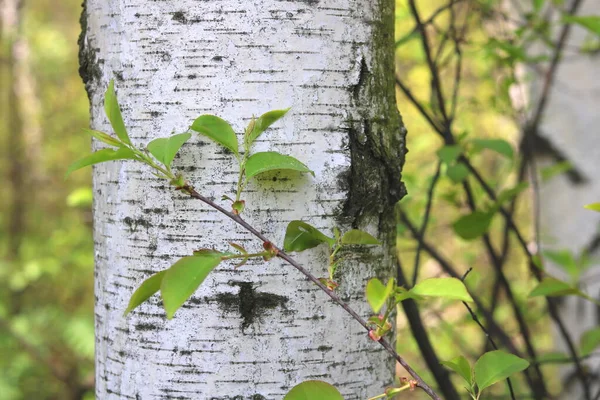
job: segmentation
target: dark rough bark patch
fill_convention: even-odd
[[[372,62],[369,66],[365,59],[361,59],[358,83],[352,87],[353,100],[359,111],[361,119],[348,121],[349,144],[351,157],[351,169],[341,178],[346,180],[350,196],[344,205],[342,215],[345,222],[357,227],[366,217],[385,217],[382,213],[391,211],[392,207],[407,193],[401,181],[405,150],[405,129],[396,107],[394,79],[393,36],[394,29],[393,20],[393,3],[388,0],[381,0],[379,5],[382,20],[373,24],[373,51]]]
[[[92,91],[92,85],[94,81],[100,81],[102,76],[102,72],[99,65],[96,54],[96,51],[87,44],[85,39],[87,34],[87,1],[84,0],[82,4],[82,11],[80,17],[81,32],[78,39],[78,44],[79,50],[78,54],[79,62],[79,74],[84,84],[88,97],[91,101]]]
[[[340,222],[356,227],[374,218],[378,219],[380,232],[385,235],[385,241],[391,244],[395,241],[395,226],[394,205],[407,194],[401,179],[405,155],[405,139],[406,131],[396,105],[394,74],[395,68],[394,51],[394,2],[390,0],[378,0],[376,5],[382,18],[373,22],[372,48],[373,52],[370,63],[363,57],[360,62],[358,83],[351,88],[352,99],[359,112],[359,117],[348,121],[349,148],[351,157],[351,169],[339,177],[346,183],[342,186],[348,190],[349,196],[343,207],[340,217]]]
[[[240,313],[242,320],[241,328],[242,332],[263,316],[267,310],[280,307],[284,309],[289,298],[275,294],[256,291],[253,282],[231,282],[230,285],[239,287],[239,294],[223,293],[216,295],[215,299],[221,305],[225,311],[230,312],[236,311]]]
[[[138,331],[154,331],[159,330],[162,328],[159,326],[154,324],[148,323],[141,323],[137,324],[133,327]]]
[[[182,11],[178,11],[174,13],[173,12],[172,20],[173,20],[180,23],[185,24],[187,23],[187,19],[184,12]]]

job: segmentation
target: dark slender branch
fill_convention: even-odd
[[[471,296],[477,308],[483,315],[488,322],[489,328],[493,335],[497,337],[508,350],[513,354],[523,358],[524,356],[512,341],[511,337],[497,324],[491,312],[487,309],[479,298],[471,292]],[[427,252],[432,258],[436,260],[443,270],[450,276],[460,279],[462,275],[458,274],[454,267],[426,241],[418,236],[419,234],[415,225],[413,225],[404,211],[400,210],[399,216],[401,221],[409,230],[416,240],[422,241],[423,250]],[[529,386],[534,390],[534,383],[528,368],[523,373]]]
[[[525,343],[528,355],[533,360],[537,360],[537,354],[533,344],[528,326],[511,288],[510,284],[502,269],[499,257],[492,246],[489,234],[486,233],[481,237],[489,257],[491,263],[495,270],[501,285],[503,286],[519,327],[522,336]],[[534,364],[534,368],[539,379],[531,387],[534,393],[534,397],[541,399],[548,393],[542,372],[538,365]],[[469,184],[466,180],[463,185],[469,207],[472,212],[476,211],[477,207]]]
[[[438,124],[429,113],[425,109],[425,108],[416,98],[407,86],[396,76],[396,83],[401,90],[410,101],[417,109],[419,112],[427,121],[433,128],[437,132],[443,136],[444,129],[438,125]]]
[[[424,325],[416,302],[410,298],[401,303],[403,309],[409,323],[412,334],[429,369],[438,384],[439,388],[443,395],[445,400],[459,400],[460,397],[450,379],[449,373],[442,365],[432,345],[427,331]],[[404,275],[399,257],[396,257],[396,277],[398,286],[409,285]]]
[[[584,386],[584,390],[587,400],[591,399],[590,389],[587,383],[586,374],[578,358],[576,348],[572,339],[565,325],[560,316],[554,299],[546,296],[546,300],[551,318],[555,322],[559,329],[560,333],[568,348],[571,357],[576,367],[578,377]],[[543,273],[536,265],[533,255],[529,250],[527,244],[512,217],[503,207],[499,207],[499,212],[503,215],[517,239],[528,260],[529,268],[539,283],[543,278]],[[461,161],[463,161],[471,173],[482,187],[491,200],[496,201],[497,197],[494,191],[481,176],[465,157],[461,157]]]
[[[185,186],[181,188],[193,198],[201,201],[225,215],[240,225],[264,243],[271,243],[275,252],[277,253],[277,257],[282,259],[295,268],[324,292],[337,304],[341,307],[370,333],[371,329],[365,320],[360,316],[333,291],[330,290],[315,276],[298,263],[291,257],[283,251],[277,248],[274,244],[248,223],[239,216],[225,209],[209,199],[203,196],[190,186]],[[431,399],[438,400],[442,400],[435,392],[420,376],[395,350],[383,337],[378,342],[414,379],[419,387],[428,394]]]
[[[429,69],[431,73],[431,77],[437,99],[440,112],[444,121],[449,121],[444,102],[443,90],[437,67],[432,57],[427,31],[421,20],[420,15],[416,7],[415,0],[409,0],[409,5],[414,19],[421,34],[421,41],[424,51]],[[450,128],[447,125],[446,130]]]
[[[428,223],[430,219],[431,210],[433,202],[435,188],[439,180],[441,169],[441,162],[438,162],[437,166],[436,171],[432,179],[428,192],[428,199],[422,224],[419,234],[420,237],[424,238]],[[413,273],[412,280],[413,287],[417,282],[420,263],[421,246],[422,242],[419,240],[417,247],[415,257]]]
[[[543,84],[538,103],[530,122],[530,126],[537,127],[540,123],[550,96],[550,92],[555,80],[556,72],[559,66],[565,44],[570,32],[571,24],[565,23],[562,28],[552,59]],[[568,14],[575,15],[583,0],[574,0],[568,11]]]
[[[475,323],[478,325],[485,335],[487,339],[491,345],[494,349],[494,350],[498,350],[498,347],[489,333],[482,323],[480,321],[477,316],[470,307],[467,302],[462,301],[463,304],[467,309]],[[506,380],[512,400],[516,400],[513,387],[510,378],[507,378]],[[464,283],[464,281],[468,275],[472,270],[472,268],[469,268],[462,277],[461,279]]]

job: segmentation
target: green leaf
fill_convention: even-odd
[[[225,120],[213,115],[202,115],[193,122],[191,129],[211,139],[225,147],[237,155],[239,154],[238,149],[238,142],[237,137],[232,127]]]
[[[580,290],[572,286],[567,283],[557,279],[553,277],[547,276],[530,292],[529,297],[542,296],[553,297],[570,295],[574,295],[585,296]]]
[[[114,80],[111,80],[109,85],[105,94],[104,104],[105,112],[117,136],[123,143],[131,145],[131,142],[124,124],[119,105],[117,99],[114,87]]]
[[[283,117],[291,108],[286,108],[288,109],[274,110],[270,111],[262,115],[255,121],[253,131],[247,136],[247,146],[251,145],[262,133],[274,123]]]
[[[473,381],[472,374],[472,369],[467,359],[463,356],[459,356],[451,360],[441,362],[441,364],[449,368],[459,374],[468,383],[469,387],[472,386]]]
[[[288,252],[298,252],[315,247],[322,243],[326,243],[330,246],[334,245],[336,240],[325,235],[317,229],[303,221],[295,220],[288,224],[284,240],[284,250]]]
[[[445,174],[455,183],[462,183],[468,176],[470,172],[468,168],[464,164],[458,163],[459,164],[448,166]]]
[[[211,254],[204,254],[202,255],[185,257],[179,260],[168,269],[163,278],[160,288],[164,306],[168,319],[173,318],[174,314],[183,304],[196,290],[214,268],[219,265],[221,258],[219,255]]]
[[[389,297],[394,291],[395,282],[393,278],[388,281],[387,285],[384,285],[378,278],[373,278],[368,281],[366,288],[366,297],[369,304],[375,313],[378,313],[385,304]]]
[[[562,174],[574,170],[573,164],[568,161],[561,161],[549,166],[540,169],[540,174],[543,182],[546,182],[555,177]]]
[[[381,244],[377,239],[368,233],[357,229],[353,229],[345,233],[341,239],[341,243],[345,245],[377,245]]]
[[[440,160],[441,161],[446,164],[450,164],[456,161],[461,154],[463,150],[459,145],[447,145],[437,150],[437,154]]]
[[[344,400],[344,399],[338,390],[333,386],[325,382],[316,380],[309,380],[301,383],[292,388],[286,395],[283,400]]]
[[[160,162],[169,168],[177,153],[184,143],[188,141],[191,137],[191,133],[182,133],[166,138],[159,138],[152,141],[147,145],[148,151]]]
[[[128,306],[124,313],[124,317],[125,316],[134,309],[140,305],[153,295],[158,292],[161,286],[162,281],[166,271],[160,271],[144,281],[133,294],[130,299]]]
[[[480,391],[494,384],[507,378],[516,373],[528,368],[529,362],[512,354],[507,353],[501,350],[497,350],[486,353],[479,358],[474,367],[474,371],[475,381]]]
[[[120,148],[116,150],[112,149],[105,149],[99,150],[83,158],[76,161],[69,166],[67,170],[65,175],[65,179],[73,172],[82,168],[88,166],[108,161],[116,160],[129,159],[135,159],[135,155],[132,150],[125,148]]]
[[[123,145],[120,141],[113,137],[103,132],[95,130],[84,128],[84,132],[89,134],[97,139],[102,142],[111,146],[120,147],[124,146]]]
[[[585,332],[582,336],[580,340],[580,352],[581,356],[585,356],[589,354],[593,351],[600,346],[600,328],[595,328]]]
[[[476,239],[487,232],[491,223],[493,214],[481,211],[476,211],[472,213],[461,217],[453,224],[454,231],[463,239],[468,240]]]
[[[510,159],[513,159],[514,153],[512,146],[506,140],[498,139],[474,139],[470,142],[473,144],[475,150],[478,151],[483,149],[487,149],[492,150],[500,154],[505,156]]]
[[[472,302],[473,300],[462,281],[456,278],[448,277],[442,278],[432,278],[421,281],[410,290],[412,294],[420,296],[441,298],[461,300],[467,302]]]
[[[600,35],[600,16],[576,16],[564,14],[562,20],[565,23],[574,23],[579,25],[585,28],[596,35]]]
[[[530,185],[526,182],[522,182],[512,188],[506,189],[501,191],[497,198],[496,205],[497,209],[507,202],[511,200],[519,194]]]
[[[600,212],[600,202],[596,203],[594,203],[586,205],[585,208],[590,210]]]
[[[293,157],[280,154],[276,152],[259,152],[249,157],[246,163],[245,171],[247,179],[250,179],[259,174],[271,171],[280,170],[292,170],[304,173],[308,172],[314,176],[314,172],[301,162]]]
[[[579,273],[580,268],[577,261],[574,256],[572,252],[568,250],[564,250],[554,251],[547,250],[543,251],[543,255],[548,259],[564,270],[572,277],[576,277]]]

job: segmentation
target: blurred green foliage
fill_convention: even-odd
[[[29,48],[28,55],[17,64],[11,54],[15,48],[15,37],[2,36],[0,72],[0,177],[5,184],[0,193],[0,399],[74,399],[93,398],[93,253],[90,172],[74,174],[67,182],[63,180],[66,165],[90,148],[89,137],[78,130],[88,126],[88,102],[78,72],[77,42],[81,0],[36,0],[25,2],[16,31],[19,40]],[[463,133],[460,141],[505,139],[517,149],[519,130],[518,119],[510,101],[509,90],[515,78],[510,72],[515,63],[527,58],[523,50],[491,37],[480,14],[472,13],[468,22],[469,40],[463,52],[463,74],[454,129]],[[456,183],[467,179],[462,170],[447,171],[452,165],[452,160],[444,165],[427,237],[462,270],[475,267],[465,283],[477,293],[492,293],[494,274],[481,244],[460,239],[451,226],[466,211],[464,195]],[[401,203],[411,219],[419,225],[427,204],[427,192],[434,175],[442,142],[421,115],[399,91],[398,104],[408,131],[408,152],[404,175],[409,194]],[[474,362],[486,346],[481,332],[461,305],[442,301],[434,304],[422,314],[441,360],[449,360],[462,355]],[[425,58],[406,0],[396,0],[397,72],[408,82],[413,93],[432,109],[436,100]],[[539,350],[551,352],[552,344],[542,299],[526,299],[534,283],[524,278],[528,270],[523,257],[514,252],[508,256],[506,274],[513,286],[519,306],[527,310],[526,317]],[[484,150],[472,154],[472,160],[496,191],[512,188],[517,182],[517,164],[514,158]],[[428,382],[433,382],[406,324],[400,317],[398,349]],[[404,227],[399,226],[399,249],[404,266],[412,265],[417,244]],[[508,332],[519,335],[509,304],[500,302],[494,314]],[[28,79],[33,89],[29,95],[13,91],[15,74],[23,73],[23,65],[29,69]],[[419,279],[439,274],[439,266],[424,255]],[[445,0],[419,1],[420,12],[428,19]],[[528,204],[519,201],[515,219],[526,228],[530,223]],[[495,216],[489,232],[497,248],[501,242],[502,225]],[[435,21],[442,33],[450,28],[450,15],[442,12]],[[452,82],[454,77],[449,68],[440,75],[444,83]],[[465,18],[470,9],[457,7],[457,18]],[[475,198],[483,199],[482,189],[474,185]],[[21,106],[30,102],[39,107],[32,111]],[[542,21],[538,21],[540,33],[549,29]],[[482,8],[497,1],[479,1]],[[555,367],[550,367],[547,376],[556,376]],[[450,47],[439,57],[451,57]],[[461,387],[460,378],[456,376],[457,387]]]
[[[5,29],[2,37],[0,103],[0,175],[4,185],[0,198],[0,399],[73,399],[92,398],[94,342],[93,301],[93,242],[91,232],[91,181],[89,172],[80,174],[65,182],[63,178],[66,164],[90,146],[89,139],[76,128],[88,127],[88,101],[78,73],[77,42],[81,0],[37,0],[24,2],[19,17],[14,23],[12,33]],[[20,79],[32,88],[29,93],[19,90],[23,88]]]

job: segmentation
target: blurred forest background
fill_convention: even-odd
[[[81,133],[81,128],[88,126],[88,101],[79,75],[77,39],[80,31],[81,0],[42,0],[22,1],[17,14],[7,15],[10,0],[2,0],[2,38],[0,73],[0,176],[3,182],[0,201],[0,399],[81,399],[85,393],[92,394],[94,343],[93,303],[93,241],[91,233],[91,172],[78,174],[65,182],[64,173],[68,163],[90,147],[90,139]]]
[[[78,44],[81,0],[2,0],[0,4],[20,3],[17,14],[2,16],[0,67],[0,176],[3,183],[0,197],[0,400],[25,399],[93,399],[94,322],[93,313],[93,241],[91,233],[91,174],[89,170],[75,174],[66,182],[63,177],[67,165],[90,148],[90,138],[80,130],[88,125],[88,100],[78,72]],[[516,149],[519,145],[519,118],[511,101],[509,90],[515,81],[513,73],[518,57],[507,58],[510,48],[498,53],[498,45],[484,19],[495,16],[485,12],[469,15],[469,8],[462,8],[462,14],[442,16],[439,23],[441,33],[451,26],[450,18],[464,20],[470,36],[462,58],[463,75],[459,101],[460,116],[454,123],[454,130],[482,138],[505,139]],[[439,173],[437,150],[444,144],[419,112],[398,89],[399,108],[408,129],[408,154],[405,175],[409,195],[402,203],[408,219],[419,222],[427,207],[431,182]],[[435,215],[431,217],[427,233],[430,241],[463,271],[470,266],[483,266],[470,273],[468,285],[481,291],[494,291],[493,274],[484,267],[488,261],[483,247],[457,238],[450,226],[461,213],[461,195],[455,181],[445,175],[437,187]],[[485,338],[461,305],[439,304],[422,313],[441,360],[487,346]],[[413,31],[414,25],[406,0],[397,0],[397,72],[418,97],[435,100],[424,52]],[[535,284],[530,280],[518,278],[527,272],[525,256],[511,253],[503,258],[519,304],[527,308],[526,317],[537,347],[543,353],[553,351],[553,342],[542,301],[527,302],[526,295]],[[499,189],[513,187],[519,180],[519,169],[514,159],[481,153],[473,153],[472,163],[483,171],[493,187]],[[398,350],[431,381],[406,322],[400,317]],[[399,226],[401,261],[412,266],[417,245],[406,226]],[[505,325],[507,332],[518,332],[508,302],[493,305],[494,313]],[[515,219],[528,235],[531,231],[529,200],[516,204]],[[430,276],[438,274],[440,270],[435,260],[423,256],[420,274]],[[420,1],[421,13],[428,19],[444,1]],[[500,223],[489,232],[499,242],[505,233]],[[545,171],[548,177],[567,170],[564,166]],[[475,198],[484,197],[483,189],[475,187]],[[561,382],[549,380],[549,384],[556,392]],[[480,1],[480,12],[491,1]],[[452,81],[453,75],[441,74],[444,80]],[[551,376],[556,374],[555,366],[548,366]]]

